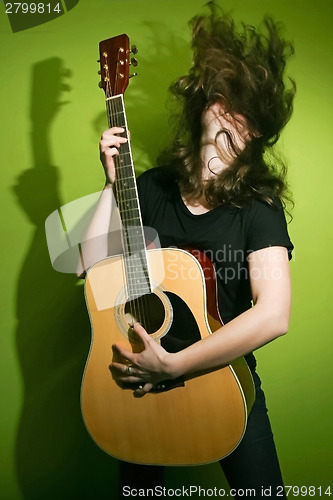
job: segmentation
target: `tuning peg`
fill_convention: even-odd
[[[136,58],[132,57],[131,60],[131,65],[135,67],[138,66],[138,60]]]
[[[101,70],[100,70],[96,73],[99,75],[101,75]]]
[[[99,88],[103,88],[103,83],[101,80],[98,84]]]
[[[137,74],[139,73],[134,73],[130,75],[129,74],[129,78],[131,78],[139,75]]]
[[[136,45],[132,45],[131,48],[130,52],[134,54],[137,54],[138,53],[138,49]]]

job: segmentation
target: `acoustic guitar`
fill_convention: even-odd
[[[88,431],[99,447],[115,458],[135,463],[161,465],[189,465],[213,462],[231,453],[239,444],[246,428],[247,416],[254,399],[253,381],[245,360],[241,358],[231,365],[163,382],[142,398],[134,398],[133,391],[119,386],[112,377],[109,366],[114,356],[111,345],[121,343],[135,352],[143,350],[131,327],[134,321],[139,321],[153,339],[170,352],[175,352],[209,335],[222,326],[216,304],[216,284],[213,266],[204,254],[182,249],[147,249],[144,230],[142,223],[131,151],[129,140],[114,158],[116,171],[115,194],[122,223],[123,253],[100,261],[88,270],[85,285],[85,296],[92,326],[92,342],[82,381],[81,402],[83,418]],[[128,133],[123,96],[128,85],[131,51],[128,38],[125,34],[100,42],[101,85],[105,92],[109,126],[124,127],[127,139]],[[206,295],[205,273],[209,290],[208,301]]]

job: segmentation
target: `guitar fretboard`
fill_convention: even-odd
[[[113,157],[115,164],[116,173],[115,186],[115,194],[120,215],[123,227],[122,234],[128,292],[131,299],[151,292],[151,286],[148,266],[145,240],[138,197],[135,175],[128,133],[127,123],[124,105],[123,96],[120,95],[113,97],[106,98],[107,114],[110,127],[122,127],[126,131],[121,135],[128,139],[126,143],[121,145],[119,149],[119,154]]]

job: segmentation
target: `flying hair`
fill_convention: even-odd
[[[292,113],[296,87],[293,79],[285,77],[286,60],[294,53],[293,44],[282,37],[283,25],[266,15],[258,28],[242,23],[237,25],[229,14],[224,12],[213,2],[208,2],[209,15],[196,16],[191,20],[193,60],[188,74],[179,78],[169,87],[177,109],[173,116],[174,140],[158,159],[160,164],[168,165],[179,184],[182,194],[197,199],[204,195],[212,208],[226,203],[242,208],[250,199],[257,198],[272,205],[277,197],[285,202],[291,200],[286,181],[287,166],[272,151]],[[233,161],[230,166],[214,176],[202,186],[202,167],[200,157],[200,140],[202,132],[202,113],[216,102],[237,121],[239,115],[245,118],[250,136],[241,152],[234,143],[232,135],[226,130],[221,129],[220,133],[225,134],[230,149],[233,153]]]

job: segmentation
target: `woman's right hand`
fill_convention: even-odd
[[[102,133],[101,139],[99,143],[100,154],[100,158],[104,169],[106,180],[106,184],[113,184],[115,177],[115,167],[114,163],[113,156],[119,154],[119,147],[123,144],[127,142],[127,138],[119,135],[124,132],[124,128],[118,127],[112,127]]]

